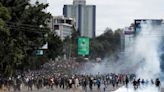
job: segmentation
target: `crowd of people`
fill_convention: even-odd
[[[56,73],[60,73],[61,75],[61,73],[65,74],[69,74],[72,73],[73,74],[78,71],[83,67],[84,63],[77,62],[71,61],[73,62],[69,62],[59,59],[58,59],[54,61],[52,60],[51,60],[43,65],[42,64],[42,68],[40,70],[41,73],[47,73],[45,74],[49,73],[47,74]],[[38,73],[38,69],[36,72]],[[33,72],[35,72],[34,70]]]
[[[119,87],[119,85],[125,85],[127,88],[131,83],[134,87],[134,89],[138,89],[141,84],[143,85],[147,85],[151,83],[152,85],[156,85],[156,87],[160,87],[161,84],[159,79],[153,80],[148,81],[143,79],[141,81],[140,78],[136,80],[136,76],[133,74],[115,74],[113,73],[109,74],[105,74],[99,75],[101,74],[93,75],[62,75],[58,74],[48,75],[40,75],[36,74],[26,75],[24,74],[16,76],[18,77],[2,78],[1,76],[0,81],[0,87],[4,86],[9,90],[13,89],[14,91],[15,92],[21,92],[21,88],[23,87],[30,91],[32,91],[35,87],[35,89],[39,90],[43,88],[53,89],[56,88],[56,89],[58,88],[62,89],[67,90],[74,88],[82,87],[84,91],[85,90],[93,90],[93,87],[96,87],[98,91],[103,89],[104,91],[106,90],[108,86],[112,86],[114,88]]]
[[[142,79],[142,81],[140,78],[136,79],[136,75],[134,74],[117,74],[113,73],[105,74],[101,74],[99,73],[94,75],[90,74],[78,74],[74,71],[71,70],[76,70],[80,69],[81,64],[77,63],[73,63],[61,62],[59,59],[57,62],[51,61],[47,63],[42,66],[42,69],[34,71],[27,71],[22,73],[18,73],[16,76],[8,77],[8,78],[0,76],[0,87],[1,89],[4,85],[10,92],[10,90],[14,90],[14,92],[21,92],[21,89],[25,89],[24,88],[30,91],[31,91],[34,89],[41,90],[39,89],[47,88],[52,90],[55,89],[61,89],[68,90],[73,88],[77,88],[81,87],[84,90],[92,90],[96,87],[97,90],[103,90],[104,92],[107,90],[108,86],[110,86],[114,88],[118,88],[120,84],[122,86],[124,86],[125,85],[128,89],[128,85],[133,85],[135,90],[136,89],[138,88],[142,85],[147,85],[151,83],[153,85],[157,85],[155,86],[160,87],[161,84],[159,79],[153,80],[153,79],[149,81],[147,80]]]
[[[132,81],[130,80],[134,79],[135,75],[131,74],[126,75],[124,74],[117,74],[110,73],[112,74],[94,75],[62,75],[58,74],[50,75],[43,75],[34,74],[28,75],[20,75],[14,78],[15,77],[7,78],[0,78],[0,82],[1,88],[3,84],[5,86],[9,89],[7,90],[13,89],[17,92],[20,91],[22,86],[26,88],[30,91],[34,90],[33,89],[33,88],[37,88],[38,90],[45,87],[48,88],[52,89],[55,88],[60,88],[68,90],[72,88],[77,88],[81,86],[84,90],[87,90],[89,88],[91,91],[93,88],[93,86],[97,86],[97,88],[99,91],[102,85],[103,85],[104,92],[105,91],[108,85],[112,85],[114,87],[118,87],[119,84],[123,84],[122,85],[126,84],[127,79],[128,81]]]
[[[133,86],[135,90],[139,88],[140,86],[144,86],[145,84],[145,86],[150,85],[154,85],[158,88],[160,88],[161,84],[160,80],[158,79],[160,78],[154,79],[156,80],[150,79],[152,80],[146,80],[142,79],[142,81],[139,77],[137,80],[135,78],[132,82]],[[126,86],[128,86],[127,84]]]

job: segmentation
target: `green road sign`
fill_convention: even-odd
[[[36,55],[38,56],[43,55],[43,50],[36,50]]]
[[[89,38],[79,38],[78,41],[78,55],[89,55]]]

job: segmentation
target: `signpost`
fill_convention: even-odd
[[[84,55],[82,56],[89,55],[89,38],[78,38],[78,55]]]
[[[35,55],[38,56],[42,56],[44,54],[44,50],[48,50],[48,42],[45,43],[47,44],[45,44],[41,47],[36,50],[35,51]]]
[[[43,50],[38,49],[37,51],[36,49],[36,55],[38,56],[42,56],[43,54]]]

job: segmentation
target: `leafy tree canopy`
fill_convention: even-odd
[[[22,70],[30,68],[30,66],[34,66],[31,64],[37,64],[35,63],[31,63],[36,61],[38,57],[36,57],[35,52],[38,49],[45,43],[49,40],[48,39],[46,35],[50,33],[50,29],[48,27],[47,22],[49,22],[51,15],[50,13],[46,13],[45,10],[48,6],[48,4],[41,4],[37,2],[33,5],[30,4],[29,0],[0,0],[0,41],[1,39],[0,48],[0,73],[6,76],[10,76],[14,74],[15,74],[16,70]],[[53,45],[59,44],[61,43],[57,40],[53,41],[55,42],[52,41]],[[5,33],[7,35],[5,35],[1,33]],[[55,37],[53,40],[56,39]],[[51,35],[50,38],[52,38]]]

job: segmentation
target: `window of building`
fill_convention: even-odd
[[[54,19],[54,23],[57,23],[57,21],[58,20]]]
[[[54,25],[54,30],[59,30],[59,25]]]
[[[57,19],[57,23],[64,23],[64,20],[62,19]]]
[[[71,25],[72,23],[72,21],[70,20],[66,20],[66,23]]]

